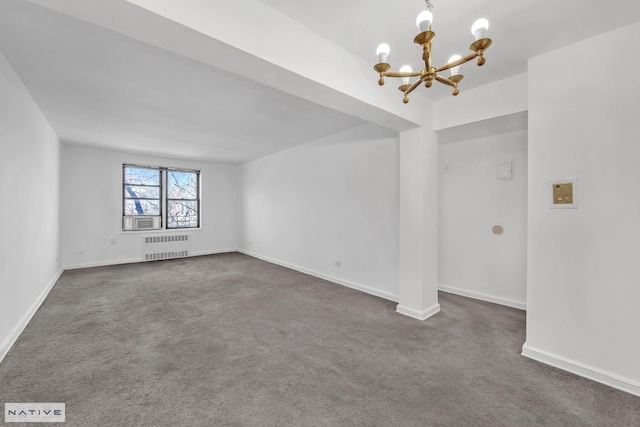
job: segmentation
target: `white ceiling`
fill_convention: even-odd
[[[432,0],[434,20],[432,27],[437,36],[433,42],[434,65],[444,65],[453,54],[467,55],[473,39],[469,28],[476,19],[484,17],[491,23],[487,37],[492,38],[493,44],[486,52],[486,65],[478,68],[473,61],[462,67],[461,72],[466,77],[459,86],[462,91],[527,71],[527,59],[581,40],[640,20],[640,2],[625,0],[560,0],[556,1],[512,0]],[[413,44],[413,40],[418,31],[414,20],[425,7],[425,0],[333,0],[311,1],[289,0],[261,0],[373,65],[377,62],[375,51],[378,44],[385,42],[392,46],[388,61],[396,71],[406,63],[416,70],[423,68],[420,47]],[[450,96],[451,89],[435,83],[429,91],[422,90],[432,99]]]
[[[0,49],[19,75],[47,118],[63,141],[160,155],[238,163],[362,124],[362,120],[183,56],[23,0],[1,0],[0,5]],[[526,71],[526,59],[599,33],[640,20],[640,2],[580,0],[545,2],[526,0],[432,0],[436,38],[433,43],[436,64],[443,63],[452,53],[465,54],[472,39],[469,29],[475,18],[486,17],[491,23],[489,35],[495,43],[486,53],[487,63],[482,69],[472,64],[463,65],[462,91]],[[295,0],[261,0],[265,4],[287,15],[318,34],[373,65],[376,61],[375,48],[382,41],[389,43],[392,50],[389,61],[396,69],[407,63],[419,70],[420,48],[411,43],[416,33],[415,17],[424,7],[423,0],[325,0],[316,2]],[[436,84],[432,88],[421,92],[434,99],[450,96],[450,89]],[[378,90],[375,73],[371,70],[371,76],[355,76],[345,73],[345,78],[371,78],[371,91]],[[594,69],[597,64],[597,51],[594,55]]]
[[[233,163],[249,160],[364,123],[360,120],[274,89],[87,23],[23,1],[3,0],[0,15],[0,49],[17,72],[53,127],[64,142],[91,145],[168,156],[203,159]]]

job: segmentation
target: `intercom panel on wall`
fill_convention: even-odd
[[[550,208],[559,209],[573,209],[578,208],[577,191],[577,180],[576,176],[571,178],[550,179],[548,187],[549,191]]]

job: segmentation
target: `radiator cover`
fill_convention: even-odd
[[[151,261],[162,260],[186,257],[190,256],[191,250],[191,236],[187,234],[181,234],[179,235],[170,235],[148,236],[142,238],[142,257],[143,261]]]

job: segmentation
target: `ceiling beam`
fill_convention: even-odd
[[[420,95],[413,96],[410,105],[401,104],[401,94],[394,88],[377,86],[377,76],[371,65],[262,2],[254,2],[191,0],[115,0],[107,2],[96,2],[92,0],[29,0],[40,5],[141,41],[277,89],[290,94],[398,132],[410,130],[431,120],[431,101]]]

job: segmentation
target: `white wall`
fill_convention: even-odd
[[[526,292],[527,191],[527,134],[525,130],[477,138],[470,138],[453,142],[441,143],[439,153],[440,186],[439,191],[439,282],[443,290],[519,308],[525,308]],[[500,180],[496,179],[496,166],[502,163],[512,163],[512,180]],[[492,234],[493,225],[500,225],[505,229],[502,235]]]
[[[152,233],[122,232],[122,163],[128,163],[197,169],[201,171],[202,188],[201,229],[186,231],[192,236],[191,251],[195,255],[236,250],[238,245],[239,220],[238,189],[238,166],[156,157],[63,144],[61,159],[61,180],[63,191],[61,195],[61,230],[62,240],[61,249],[63,265],[68,268],[141,261],[141,238]],[[177,233],[174,231],[166,231],[157,233]],[[116,239],[116,244],[112,244],[112,239]]]
[[[469,90],[461,89],[460,94],[455,97],[451,96],[440,99],[435,102],[433,129],[437,131],[487,119],[523,112],[527,110],[527,72]]]
[[[397,301],[398,286],[398,135],[373,125],[363,125],[346,131],[242,164],[244,228],[242,246],[245,252]],[[336,260],[342,262],[341,268],[335,265]]]
[[[0,53],[0,199],[3,206],[0,210],[0,361],[4,357],[61,273],[58,251],[59,140],[58,138],[5,58]]]
[[[527,339],[523,354],[619,387],[640,395],[640,144],[638,138],[640,134],[640,81],[634,71],[640,66],[637,56],[631,55],[640,36],[640,22],[534,58],[529,61],[529,235]],[[548,179],[578,177],[578,209],[549,209],[551,195]],[[599,64],[615,64],[626,57],[622,72],[602,73],[597,71]],[[558,69],[569,78],[558,79]]]

